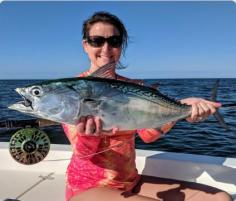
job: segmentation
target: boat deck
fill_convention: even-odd
[[[52,145],[51,149],[54,150],[49,152],[48,156],[41,162],[37,164],[33,165],[23,165],[16,162],[10,155],[8,149],[8,143],[0,143],[0,156],[2,162],[0,168],[0,187],[0,201],[4,201],[7,199],[15,199],[21,201],[55,201],[64,201],[65,199],[64,190],[65,192],[65,173],[67,165],[71,156],[70,146],[66,145]]]
[[[6,201],[9,199],[23,201],[64,201],[65,175],[66,168],[72,153],[69,145],[51,145],[51,150],[46,158],[41,162],[37,164],[28,166],[17,163],[10,155],[8,149],[8,143],[4,142],[0,142],[0,155],[1,161],[0,170],[0,201]],[[222,189],[230,193],[236,201],[236,159],[232,158],[213,157],[197,155],[152,151],[136,150],[137,156],[136,162],[139,173],[149,175],[195,182],[206,184]]]

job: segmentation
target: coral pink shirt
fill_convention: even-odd
[[[102,134],[99,136],[84,136],[77,132],[76,126],[74,126],[63,124],[63,128],[73,147],[73,154],[67,170],[66,199],[67,200],[71,199],[71,197],[92,187],[107,187],[124,190],[131,190],[137,183],[139,179],[135,163],[135,135],[137,131],[144,142],[151,142],[159,138],[162,132],[165,133],[173,126],[168,126],[160,132],[155,129],[144,129],[136,131],[135,130],[129,131],[119,131],[112,135]],[[139,83],[141,81],[134,81],[117,75],[117,79]],[[88,72],[85,72],[79,76],[83,77],[88,76]]]

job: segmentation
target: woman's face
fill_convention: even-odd
[[[106,42],[100,47],[94,47],[89,44],[86,40],[83,40],[83,46],[85,51],[88,55],[89,58],[91,62],[91,68],[96,69],[108,63],[113,62],[118,62],[120,58],[121,52],[121,47],[112,47]],[[113,36],[119,36],[120,34],[116,27],[112,25],[107,23],[97,22],[91,26],[89,33],[89,37],[97,36],[101,36],[105,38],[107,38]]]

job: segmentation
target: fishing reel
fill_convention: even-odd
[[[22,164],[29,165],[35,164],[43,160],[47,155],[50,149],[50,140],[47,134],[41,130],[37,128],[23,128],[18,131],[11,137],[9,145],[9,150],[12,157],[18,162]]]

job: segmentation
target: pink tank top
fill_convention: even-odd
[[[137,183],[140,177],[137,172],[135,161],[135,134],[137,131],[119,131],[114,135],[102,135],[98,137],[90,136],[84,136],[77,132],[76,126],[74,126],[63,124],[63,128],[67,136],[71,143],[73,150],[73,154],[67,169],[66,177],[67,181],[66,186],[66,200],[68,200],[75,195],[90,188],[97,187],[107,187],[124,190],[131,190]],[[151,142],[159,138],[161,134],[166,132],[171,128],[168,126],[160,132],[155,129],[142,129],[137,132],[144,142]],[[126,78],[119,76],[116,77],[121,80],[131,81]],[[80,77],[88,76],[88,72],[84,72]],[[132,81],[137,83],[141,81]]]

